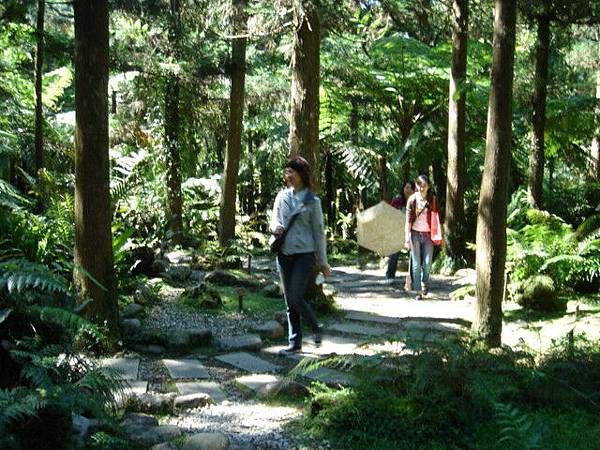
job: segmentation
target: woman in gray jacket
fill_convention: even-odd
[[[313,310],[305,298],[308,283],[316,262],[324,276],[330,276],[331,271],[327,261],[324,226],[320,199],[311,191],[310,172],[309,164],[304,158],[297,156],[289,159],[284,170],[284,177],[288,187],[280,191],[275,200],[269,229],[273,235],[272,239],[280,235],[287,229],[285,240],[277,256],[277,265],[283,287],[286,302],[289,334],[288,338],[289,346],[281,352],[288,353],[300,351],[302,346],[302,317],[314,332],[314,341],[317,346],[321,344],[321,330]],[[290,228],[290,219],[297,214]]]

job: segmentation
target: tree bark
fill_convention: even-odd
[[[511,156],[512,122],[512,98],[514,59],[516,16],[516,0],[495,0],[495,9],[492,70],[487,125],[485,162],[479,201],[476,241],[476,270],[477,274],[476,289],[477,296],[475,320],[473,324],[473,331],[490,347],[501,346],[502,316],[502,303],[505,287],[506,231],[506,215],[509,171]]]
[[[295,9],[296,32],[294,36],[292,66],[291,106],[289,140],[290,154],[303,156],[310,165],[313,177],[313,189],[318,192],[320,171],[319,160],[319,87],[320,79],[320,24],[318,12],[319,4],[317,0],[302,0],[302,11]]]
[[[36,49],[35,72],[35,135],[34,139],[35,153],[35,174],[37,178],[39,172],[44,166],[44,151],[43,153],[44,141],[43,129],[44,123],[42,97],[42,92],[44,49],[45,0],[38,0],[37,5]]]
[[[537,16],[537,37],[536,60],[533,103],[533,135],[532,150],[529,162],[528,201],[530,205],[537,208],[541,208],[543,198],[543,181],[545,158],[545,145],[544,141],[546,101],[547,93],[550,38],[550,18],[545,15]]]
[[[115,343],[119,335],[112,248],[109,176],[108,81],[109,47],[109,34],[108,29],[109,17],[108,0],[76,0],[74,4],[75,22],[75,102],[76,106],[75,163],[75,263],[74,280],[81,300],[92,299],[84,310],[84,314],[93,321],[106,327],[110,343]]]
[[[225,246],[228,241],[235,238],[235,225],[237,180],[241,154],[241,142],[243,123],[245,72],[246,37],[234,38],[232,44],[232,57],[229,126],[225,160],[220,209],[219,236],[220,245]],[[234,34],[239,35],[245,34],[247,17],[245,12],[246,0],[233,0],[233,5],[236,10],[234,21]]]
[[[464,87],[466,81],[467,69],[468,27],[469,19],[468,0],[453,0],[452,62],[449,89],[448,153],[446,193],[445,240],[445,249],[449,258],[457,263],[465,260],[465,239],[464,224],[465,220],[464,205],[465,179],[465,134],[466,112],[466,95]]]
[[[165,110],[164,125],[166,156],[166,176],[167,198],[166,206],[168,223],[172,241],[175,245],[181,243],[183,234],[181,179],[181,163],[179,141],[179,127],[180,123],[179,108],[180,80],[176,74],[167,74],[165,86]],[[172,57],[177,60],[179,53],[180,23],[180,0],[170,0],[170,10],[169,41],[171,45]]]
[[[599,68],[596,75],[596,91],[595,96],[597,101],[595,111],[595,116],[596,126],[595,135],[592,141],[591,152],[592,165],[591,166],[591,175],[596,181],[600,181],[600,68]],[[600,32],[597,34],[599,51],[600,51]]]
[[[387,176],[387,162],[385,156],[379,156],[378,160],[379,166],[379,188],[380,200],[390,202],[391,198],[388,187]]]

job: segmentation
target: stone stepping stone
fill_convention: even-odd
[[[253,326],[252,331],[259,334],[260,336],[272,339],[282,338],[286,332],[280,323],[274,320],[272,320]]]
[[[166,359],[161,360],[169,372],[170,377],[175,379],[194,378],[209,378],[208,370],[197,360],[193,359],[180,359],[178,360]]]
[[[366,355],[370,355],[375,353],[367,348],[359,347],[359,341],[355,338],[349,338],[340,336],[324,335],[322,343],[318,348],[308,340],[303,342],[302,352],[285,356],[293,359],[297,359],[303,357],[316,357],[334,354],[341,355],[355,354]],[[263,352],[273,355],[279,354],[279,351],[287,347],[279,345],[262,349]]]
[[[399,324],[399,319],[395,317],[385,316],[370,313],[361,311],[349,311],[345,316],[346,319],[355,321],[359,321],[374,322],[384,324]]]
[[[241,335],[218,339],[219,348],[226,351],[245,350],[259,350],[262,346],[262,341],[259,335],[252,334],[248,334],[244,335]]]
[[[324,367],[321,367],[306,374],[305,377],[310,379],[314,381],[318,381],[323,383],[329,386],[347,386],[351,385],[356,384],[356,380],[350,375],[336,370]]]
[[[199,382],[177,382],[176,386],[178,390],[181,395],[186,395],[198,393],[205,393],[211,396],[211,397],[215,403],[219,403],[227,399],[226,395],[220,387],[218,383],[211,381],[201,381]]]
[[[405,329],[410,332],[411,330],[430,331],[446,333],[455,333],[463,331],[466,331],[466,328],[457,323],[453,322],[422,321],[416,320],[417,321],[410,320],[403,323]]]
[[[389,331],[385,329],[373,327],[350,323],[335,323],[326,327],[330,330],[333,330],[345,333],[357,334],[369,336],[381,336],[385,334],[389,334]]]
[[[267,385],[273,383],[279,382],[281,379],[281,377],[273,375],[267,374],[254,374],[236,378],[235,381],[236,385],[242,390],[251,392],[255,394],[262,388]]]
[[[140,360],[139,358],[105,358],[100,361],[100,365],[103,367],[109,368],[117,372],[121,380],[136,380],[137,378]]]
[[[146,394],[148,386],[148,381],[144,380],[133,380],[131,381],[126,381],[122,392],[117,392],[116,399],[118,404],[122,405],[130,398],[139,395]]]
[[[218,356],[215,359],[233,366],[248,372],[272,372],[281,369],[281,367],[262,359],[247,353],[241,352],[232,353]]]

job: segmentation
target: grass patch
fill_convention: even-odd
[[[266,319],[272,319],[274,313],[285,310],[285,301],[281,298],[273,298],[264,296],[259,293],[243,290],[243,313],[250,315],[257,318]],[[220,311],[226,313],[230,313],[239,312],[239,290],[232,287],[217,287],[223,302],[223,307]]]

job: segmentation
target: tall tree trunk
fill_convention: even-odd
[[[516,17],[516,0],[495,0],[493,56],[487,125],[485,162],[479,200],[476,242],[476,290],[477,296],[475,321],[473,323],[473,330],[490,347],[501,346],[502,316],[502,303],[505,287],[506,231],[506,215],[509,171],[511,156],[512,122],[512,98]]]
[[[254,163],[254,137],[253,133],[249,133],[248,142],[248,159],[250,179],[249,182],[248,209],[247,214],[252,215],[256,214],[256,204],[255,199],[258,193],[256,190],[256,185],[254,175],[255,168]]]
[[[36,44],[35,77],[35,136],[34,140],[35,144],[35,175],[37,176],[40,169],[44,167],[44,156],[43,152],[44,142],[43,130],[44,120],[43,115],[42,92],[43,71],[44,51],[45,0],[38,0],[37,15]]]
[[[333,159],[333,155],[330,149],[325,153],[325,168],[324,172],[326,196],[327,222],[330,229],[334,232],[335,228],[335,195],[334,182]]]
[[[550,18],[546,15],[537,16],[537,39],[534,95],[533,98],[533,135],[532,150],[529,162],[528,201],[531,206],[538,208],[542,207],[544,165],[545,163],[545,145],[544,141],[546,101],[547,93],[550,37]]]
[[[387,162],[385,157],[380,155],[378,159],[379,167],[379,188],[380,200],[389,202],[391,200],[391,196],[389,192],[388,186],[387,175]]]
[[[237,188],[238,173],[241,154],[241,142],[243,122],[245,71],[246,37],[233,38],[232,50],[230,103],[229,126],[225,160],[220,209],[219,236],[220,245],[225,246],[229,240],[234,239],[235,235],[236,194]],[[246,0],[233,0],[233,5],[236,10],[234,21],[234,34],[239,35],[245,34],[247,17],[245,10]]]
[[[313,177],[313,189],[318,192],[320,171],[319,162],[319,89],[320,77],[320,37],[319,4],[318,0],[302,0],[302,11],[295,9],[296,32],[294,36],[292,66],[291,106],[289,140],[290,154],[303,156],[310,165]]]
[[[109,45],[108,25],[109,21],[108,0],[76,0],[74,4],[75,28],[75,102],[76,106],[75,165],[75,252],[74,259],[76,266],[74,278],[81,300],[92,299],[84,310],[84,314],[96,323],[105,325],[108,330],[110,340],[114,343],[119,337],[113,264],[109,175],[108,83]]]
[[[595,96],[597,101],[595,111],[595,118],[596,124],[595,135],[592,142],[591,151],[591,157],[592,161],[591,174],[594,179],[600,182],[600,68],[598,68],[596,76],[596,92]],[[600,32],[598,32],[597,36],[599,52],[600,52]]]
[[[465,179],[465,139],[466,97],[465,88],[467,69],[468,28],[469,19],[468,0],[453,0],[452,62],[449,89],[448,153],[446,193],[445,240],[445,249],[448,256],[453,262],[452,266],[459,266],[465,259],[465,235],[464,224],[465,220],[464,205]]]
[[[171,73],[167,75],[165,86],[165,102],[164,125],[166,156],[167,218],[171,235],[171,241],[175,244],[181,243],[183,234],[181,179],[181,164],[179,140],[179,131],[180,121],[179,110],[180,80],[176,74]],[[173,58],[177,59],[179,55],[180,21],[180,0],[170,0],[170,11],[169,40]]]

